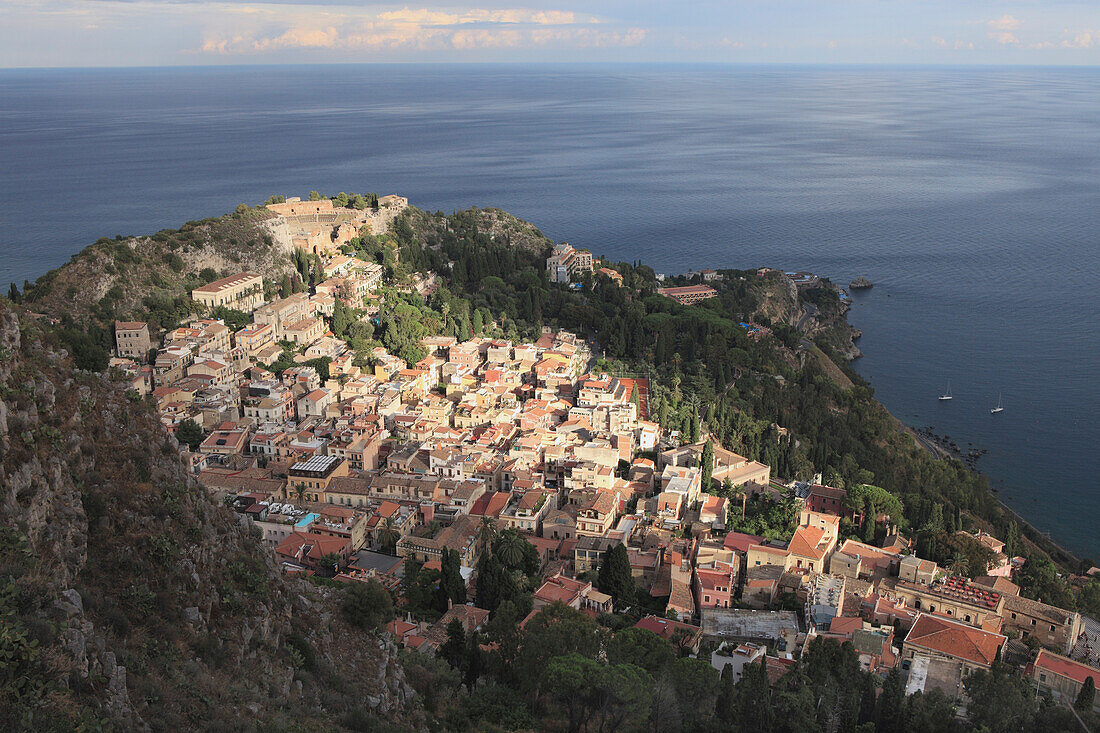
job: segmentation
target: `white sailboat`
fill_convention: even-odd
[[[1004,411],[1003,402],[1002,396],[999,393],[998,405],[990,410],[990,414],[996,414],[1000,413]]]
[[[949,401],[953,399],[950,386],[950,380],[947,383],[947,388],[945,393],[937,398],[941,401]]]

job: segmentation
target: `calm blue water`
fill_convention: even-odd
[[[1100,70],[1016,69],[989,70],[750,67],[521,67],[346,66],[329,67],[76,71],[0,71],[0,283],[32,279],[103,235],[146,233],[283,193],[357,191],[398,192],[427,210],[496,205],[538,224],[548,235],[624,260],[642,259],[669,273],[708,266],[801,268],[845,282],[862,273],[875,281],[874,291],[856,295],[851,321],[864,331],[858,365],[896,416],[990,450],[981,463],[1007,500],[1031,521],[1078,552],[1100,557],[1095,521],[1100,503],[1094,460],[1099,429],[1100,307],[1093,289],[1100,267]],[[935,400],[950,378],[955,398],[950,404]],[[1001,392],[1007,411],[989,416]]]

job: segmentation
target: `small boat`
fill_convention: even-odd
[[[996,414],[1000,413],[1004,411],[1003,402],[1001,395],[999,395],[998,405],[990,410],[990,414]]]
[[[948,380],[946,392],[937,398],[941,401],[949,401],[953,399],[951,392],[950,386],[950,382]]]

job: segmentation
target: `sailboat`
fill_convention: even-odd
[[[1000,394],[999,395],[998,405],[990,410],[990,414],[996,414],[1000,413],[1004,411],[1003,400]]]
[[[948,380],[946,392],[937,398],[941,401],[949,401],[953,399],[951,392],[950,386],[950,382]]]

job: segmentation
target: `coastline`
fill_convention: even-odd
[[[819,351],[818,358],[830,365],[843,361],[843,366],[851,369],[854,361],[862,357],[863,353],[856,344],[863,334],[862,330],[854,327],[848,320],[853,304],[842,287],[825,279],[828,288],[840,294],[839,307],[822,314],[817,307],[803,303],[800,292],[792,286],[796,308],[800,308],[801,317],[794,319],[805,334],[804,345],[824,346],[825,350]],[[1025,532],[1026,539],[1062,563],[1079,562],[1078,556],[1026,520],[991,489],[987,488],[990,497],[1006,510]],[[990,476],[950,451],[921,435],[921,430],[897,418],[877,395],[872,397],[895,422],[902,431],[909,434],[918,444],[930,451],[937,460],[958,459],[972,473],[988,480]],[[67,269],[86,252],[93,250],[95,244],[74,256],[70,264],[43,274],[39,280],[60,270]],[[232,213],[199,222],[189,222],[185,227],[194,223],[202,225],[232,218]],[[846,376],[839,376],[845,369],[839,368],[836,375],[850,387],[851,383]],[[150,236],[139,236],[131,239],[145,241],[150,240]],[[289,249],[281,236],[276,244]],[[989,524],[988,519],[975,517],[982,523]],[[257,255],[258,251],[249,254]]]
[[[990,485],[989,494],[1020,528],[1022,537],[1050,556],[1054,561],[1062,565],[1079,565],[1084,557],[1070,550],[1053,537],[1052,533],[1042,531],[1002,498],[992,487],[992,476],[978,467],[977,460],[986,453],[986,449],[972,449],[969,455],[964,454],[957,447],[929,429],[916,427],[898,418],[876,394],[874,398],[912,438],[938,460],[957,460],[971,473],[985,478]],[[853,335],[852,343],[863,335],[862,329],[857,329],[848,322],[849,307],[841,316]],[[863,356],[863,352],[856,347],[857,355],[847,359],[850,368],[854,361]]]

